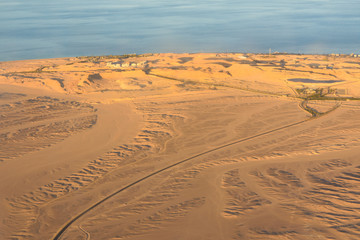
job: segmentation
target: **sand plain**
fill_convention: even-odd
[[[360,239],[360,158],[360,59],[347,56],[219,53],[195,54],[167,54],[65,58],[7,62],[0,63],[0,239],[138,239]]]

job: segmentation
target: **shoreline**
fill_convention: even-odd
[[[269,54],[268,52],[167,52],[147,53],[143,53],[135,54],[137,53],[117,54],[95,55],[73,56],[56,57],[44,58],[30,58],[20,59],[4,60],[0,60],[0,63],[5,62],[27,61],[46,60],[64,59],[81,58],[97,57],[102,58],[109,58],[114,57],[123,58],[129,56],[147,56],[157,54],[173,54],[177,55],[186,54],[192,55],[201,54],[240,54],[263,55],[276,55],[302,56],[306,55],[313,56],[318,56],[341,57],[345,57],[360,58],[360,53],[298,53],[278,52],[275,51]]]

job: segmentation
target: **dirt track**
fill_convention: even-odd
[[[256,138],[282,130],[304,123],[311,119],[307,119],[305,120],[288,125],[275,129],[262,133],[243,139],[223,145],[212,149],[205,152],[200,153],[166,167],[150,174],[126,186],[122,188],[110,195],[93,205],[76,216],[63,227],[56,235],[53,239],[55,240],[60,239],[63,234],[71,225],[75,223],[75,221],[87,213],[114,196],[146,180],[151,177],[184,163],[199,157],[225,148],[230,146],[250,140]]]

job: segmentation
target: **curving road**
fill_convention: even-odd
[[[70,226],[72,225],[80,218],[106,201],[120,193],[148,179],[158,174],[173,168],[184,163],[197,158],[234,145],[240,143],[244,142],[266,135],[282,130],[316,119],[324,115],[325,114],[319,115],[314,115],[310,118],[290,124],[271,130],[242,139],[228,143],[212,149],[205,151],[182,160],[161,169],[151,173],[139,179],[116,191],[84,210],[66,223],[56,234],[52,239],[55,240],[59,240]],[[340,106],[338,106],[330,111],[326,112],[326,114],[332,112]]]

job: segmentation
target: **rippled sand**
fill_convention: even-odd
[[[360,175],[360,101],[360,58],[306,55],[201,54],[155,54],[139,56],[90,57],[8,62],[0,62],[0,239],[249,239],[358,239],[360,235],[359,209]],[[292,82],[287,79],[313,79],[317,82]],[[324,89],[320,98],[316,89]]]

